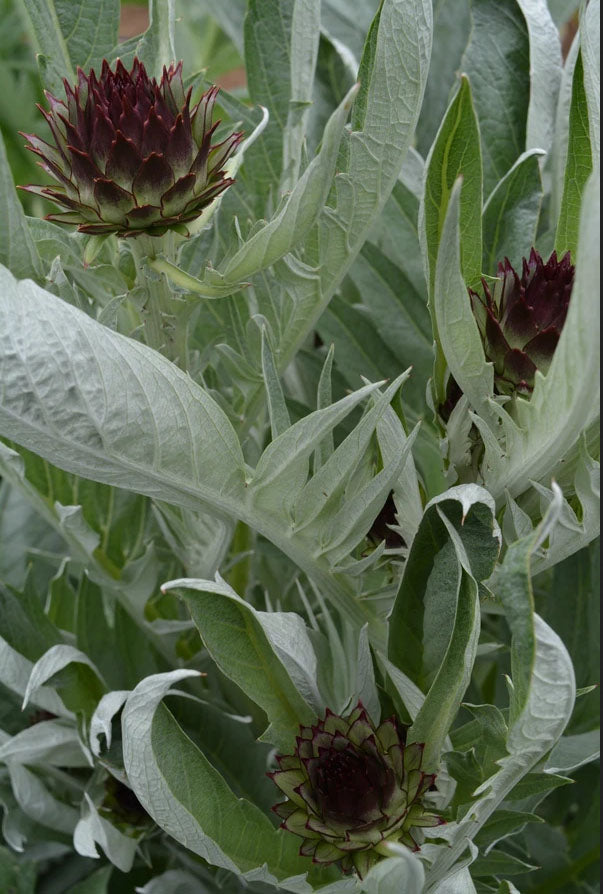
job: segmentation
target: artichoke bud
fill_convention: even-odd
[[[142,63],[135,58],[130,72],[118,60],[114,72],[105,59],[99,77],[92,69],[88,75],[78,68],[78,83],[73,87],[65,80],[65,102],[46,92],[50,110],[39,107],[49,126],[54,146],[31,134],[23,134],[30,144],[26,147],[41,158],[39,164],[58,184],[51,187],[29,185],[21,188],[49,199],[66,211],[48,215],[49,220],[78,226],[79,231],[95,235],[114,233],[123,237],[143,234],[160,236],[170,229],[183,229],[183,225],[199,217],[203,209],[235,181],[226,176],[224,166],[242,140],[242,133],[234,132],[220,143],[211,143],[219,121],[212,124],[212,114],[219,88],[212,86],[191,109],[191,87],[185,92],[182,80],[182,63],[165,67],[160,81],[149,77]]]
[[[422,797],[434,784],[436,776],[421,771],[423,745],[415,743],[406,746],[402,731],[394,716],[375,727],[360,701],[356,708],[345,718],[327,710],[325,718],[312,727],[301,727],[293,754],[277,756],[279,770],[268,774],[288,799],[272,808],[282,820],[283,828],[302,838],[300,853],[321,864],[339,863],[344,872],[356,871],[362,879],[374,864],[387,854],[386,842],[401,843],[416,851],[422,839],[422,828],[441,825],[444,821],[422,804]]]
[[[493,286],[482,279],[483,296],[473,290],[469,290],[473,310],[480,331],[487,360],[494,364],[495,389],[498,394],[530,396],[533,390],[536,370],[547,373],[567,315],[575,269],[570,260],[569,251],[559,261],[554,251],[546,264],[536,250],[532,249],[529,259],[524,258],[521,277],[513,268],[507,258],[498,265],[498,278]]]

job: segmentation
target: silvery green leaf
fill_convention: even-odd
[[[163,67],[177,61],[174,46],[175,0],[149,0],[149,24],[147,29],[137,42],[135,50],[135,54],[145,65],[148,71],[156,77],[160,77]]]
[[[46,0],[49,6],[54,5],[59,25],[65,40],[69,57],[74,67],[80,66],[85,72],[92,68],[100,69],[103,59],[109,55],[118,42],[118,33],[120,9],[119,0],[84,0],[75,6],[68,0]]]
[[[377,400],[374,407],[368,411],[361,421],[339,446],[328,460],[307,483],[297,498],[293,510],[296,531],[300,531],[314,520],[327,506],[330,499],[337,499],[363,455],[375,430],[376,425],[397,392],[408,377],[410,371],[406,371],[393,382],[389,386]],[[402,470],[398,468],[396,475]]]
[[[434,770],[438,767],[448,734],[469,684],[475,660],[480,630],[480,612],[477,582],[463,569],[452,635],[442,664],[408,733],[408,741],[426,743],[422,761],[426,769]]]
[[[493,392],[493,366],[486,361],[479,331],[472,310],[461,266],[461,246],[460,221],[462,197],[462,183],[457,181],[451,193],[438,250],[433,303],[436,322],[442,351],[451,373],[472,406],[495,422],[488,402]]]
[[[530,250],[535,243],[543,192],[539,163],[544,153],[539,149],[533,149],[522,154],[511,168],[499,182],[488,198],[484,208],[482,225],[484,244],[482,267],[484,273],[493,276],[497,273],[497,263],[507,257],[515,269],[520,269],[522,258],[529,256]]]
[[[423,513],[423,509],[413,454],[409,453],[406,461],[393,487],[396,516],[404,539],[407,544],[411,543],[418,528]],[[377,439],[384,463],[389,463],[407,443],[408,437],[394,409],[389,406],[377,424]]]
[[[419,210],[418,228],[429,298],[429,306],[435,343],[435,358],[432,384],[435,404],[444,403],[446,362],[442,345],[438,328],[436,303],[445,300],[440,292],[441,282],[436,285],[437,266],[444,226],[447,221],[456,181],[462,177],[458,202],[460,244],[457,248],[464,281],[471,284],[479,280],[482,257],[482,207],[483,177],[478,123],[468,79],[463,74],[457,93],[451,101],[426,161],[424,191]]]
[[[353,8],[344,0],[323,0],[321,13],[323,26],[330,38],[334,38],[347,48],[349,52],[355,56],[355,67],[357,68],[361,56],[365,38],[375,12],[376,4],[371,0],[360,0]]]
[[[113,719],[123,706],[129,694],[129,690],[108,692],[102,697],[90,720],[89,732],[90,746],[94,755],[98,757],[101,752],[100,736],[104,734],[106,750],[110,749],[112,738],[112,723]]]
[[[348,415],[354,407],[377,388],[379,383],[364,386],[364,387],[329,406],[310,414],[295,424],[267,446],[259,460],[250,487],[253,492],[267,491],[268,486],[276,492],[276,482],[285,478],[297,483],[297,489],[302,488],[307,476],[307,460],[320,441],[332,431],[338,423]],[[272,496],[266,492],[265,496]]]
[[[534,623],[536,650],[528,700],[522,713],[510,729],[507,744],[510,754],[499,762],[501,769],[476,790],[477,800],[472,803],[471,810],[460,822],[449,825],[445,834],[451,847],[436,858],[427,876],[428,892],[453,872],[451,868],[464,851],[468,840],[472,839],[521,778],[528,773],[551,748],[559,738],[571,714],[575,691],[572,666],[564,646],[556,634],[535,614]]]
[[[38,56],[38,64],[45,87],[59,99],[64,93],[62,79],[66,78],[72,84],[75,79],[75,72],[64,35],[61,29],[54,0],[23,0],[22,6],[25,22]]]
[[[35,822],[24,814],[19,807],[13,793],[9,779],[7,777],[0,786],[0,804],[3,809],[3,814],[1,830],[6,844],[18,853],[23,853],[28,843],[28,839],[35,834],[34,830],[39,828]]]
[[[197,672],[190,670],[177,670],[172,672],[143,680],[130,695],[122,715],[122,727],[124,763],[129,780],[138,798],[159,826],[187,847],[210,862],[235,871],[237,867],[212,840],[205,835],[188,809],[175,798],[157,760],[151,732],[155,712],[172,685],[188,677],[197,676]]]
[[[276,745],[282,754],[290,749],[301,724],[310,724],[323,704],[316,686],[316,659],[302,620],[298,615],[259,612],[242,600],[223,580],[207,581],[180,579],[163,585],[164,591],[175,590],[182,595],[206,647],[222,671],[249,695],[266,712],[270,725],[262,737]]]
[[[414,721],[425,701],[425,695],[415,683],[394,664],[387,659],[385,655],[379,654],[379,661],[393,685],[403,705],[412,721]]]
[[[352,498],[344,500],[342,507],[333,518],[324,522],[328,532],[321,540],[321,547],[330,562],[337,564],[343,560],[366,535],[392,489],[397,482],[411,454],[411,450],[419,428],[415,427],[394,458],[379,472],[366,483]]]
[[[85,564],[89,563],[99,543],[99,535],[93,531],[83,516],[81,506],[63,506],[56,500],[52,506],[28,480],[25,473],[25,465],[21,455],[4,444],[0,442],[0,469],[4,478],[8,481],[24,495],[37,514],[61,535],[67,543],[72,558]]]
[[[258,618],[275,652],[282,662],[299,692],[318,714],[323,712],[326,705],[317,687],[317,659],[304,622],[300,616],[291,612],[257,612]]]
[[[218,517],[212,514],[196,512],[171,506],[155,500],[153,510],[164,537],[175,555],[180,559],[188,577],[213,578],[224,559],[230,543],[234,526],[233,522]]]
[[[426,889],[435,894],[476,894],[476,889],[469,868],[463,867],[449,876],[433,888]]]
[[[426,878],[429,891],[453,873],[455,863],[461,856],[467,845],[520,780],[555,746],[570,718],[575,700],[575,679],[571,660],[560,638],[533,610],[533,599],[530,577],[530,557],[554,525],[558,508],[551,509],[535,533],[512,547],[506,555],[496,587],[496,592],[502,600],[512,632],[512,677],[511,704],[506,746],[508,754],[497,762],[500,769],[477,788],[470,811],[458,822],[452,823],[446,828],[446,837],[450,847],[435,858]]]
[[[0,762],[34,765],[47,765],[61,767],[89,767],[90,763],[82,749],[76,727],[61,720],[49,719],[24,729],[0,746]]]
[[[581,44],[584,66],[584,82],[588,111],[590,139],[593,155],[594,168],[598,167],[600,163],[600,5],[599,0],[592,0],[585,6],[580,24]]]
[[[353,577],[360,576],[374,565],[378,564],[378,560],[383,556],[387,545],[384,539],[372,552],[360,559],[348,559],[336,565],[331,566],[334,573],[341,573]]]
[[[15,191],[12,174],[8,162],[3,139],[0,135],[0,256],[0,262],[13,271],[14,275],[20,278],[31,276],[41,276],[41,262],[37,249],[29,231],[24,213]]]
[[[272,438],[275,439],[289,428],[291,424],[280,380],[277,373],[273,355],[268,340],[266,328],[262,327],[262,368],[267,397],[267,402],[272,432]]]
[[[575,65],[579,50],[579,31],[573,40],[563,67],[556,114],[555,133],[551,156],[551,171],[552,175],[550,220],[554,224],[558,221],[563,191],[568,150],[570,108]]]
[[[500,548],[500,532],[494,517],[494,504],[489,493],[478,485],[463,485],[448,490],[429,502],[407,558],[401,583],[390,614],[388,658],[421,689],[426,688],[429,675],[426,659],[425,631],[428,624],[436,625],[439,616],[441,626],[446,628],[440,635],[449,641],[452,636],[453,625],[445,625],[439,609],[442,602],[452,601],[454,605],[450,613],[451,623],[455,616],[459,576],[460,556],[465,566],[465,573],[479,581],[484,581],[490,576]],[[442,568],[435,574],[436,556],[442,556]],[[435,615],[434,621],[429,622],[429,612]],[[430,587],[434,592],[428,601]],[[456,543],[450,540],[453,531]],[[450,585],[453,581],[458,582],[455,588]],[[470,606],[471,600],[466,597],[465,602]]]
[[[293,86],[291,82],[292,68],[291,56],[293,35],[292,28],[295,0],[283,0],[282,4],[273,0],[256,0],[251,4],[247,4],[243,33],[249,95],[252,101],[269,109],[270,119],[263,137],[264,155],[263,170],[259,172],[261,194],[256,201],[264,207],[270,199],[275,200],[274,192],[278,186],[283,167],[283,153],[284,131],[287,123],[289,107]]]
[[[526,130],[526,149],[539,148],[549,154],[553,141],[556,110],[562,74],[562,58],[559,32],[551,16],[546,0],[517,0],[526,22],[529,38],[530,72],[530,94]]]
[[[447,110],[425,163],[425,187],[419,211],[419,231],[427,281],[431,300],[434,292],[438,251],[454,185],[461,175],[463,179],[459,203],[460,210],[461,262],[465,280],[470,283],[478,279],[481,271],[482,237],[481,221],[482,199],[482,159],[480,150],[478,122],[474,106],[471,85],[467,77],[463,76],[458,89]]]
[[[596,729],[584,733],[561,737],[551,752],[546,762],[545,773],[567,775],[588,763],[598,760],[600,756],[600,730]]]
[[[569,250],[572,254],[572,259],[576,258],[578,250],[580,211],[585,186],[592,169],[593,155],[589,133],[589,115],[585,91],[583,57],[582,51],[579,49],[574,63],[570,104],[568,112],[569,126],[567,137],[566,162],[563,180],[563,187],[555,237],[555,247],[559,256]]]
[[[295,0],[292,12],[290,62],[290,70],[291,90],[287,123],[284,132],[283,161],[283,176],[281,180],[281,190],[285,192],[293,187],[298,180],[309,113],[313,98],[313,90],[320,35],[321,0]]]
[[[575,695],[575,682],[572,666],[564,646],[559,638],[538,616],[534,614],[535,648],[533,669],[528,698],[524,709],[509,730],[507,745],[510,752],[509,768],[513,769],[513,758],[517,762],[530,760],[532,766],[557,742],[570,717]],[[502,774],[506,776],[507,764],[502,761]],[[483,792],[489,787],[484,783]]]
[[[0,681],[10,690],[21,696],[25,694],[34,664],[11,647],[4,639],[0,636]],[[63,717],[71,717],[72,713],[65,706],[55,690],[49,687],[41,687],[31,696],[31,702],[42,709]]]
[[[422,155],[427,155],[448,105],[461,64],[461,60],[467,45],[471,26],[470,10],[471,6],[470,0],[434,0],[434,27],[432,55],[424,102],[417,128],[417,145]]]
[[[137,850],[137,840],[124,834],[105,818],[101,816],[89,795],[85,793],[85,803],[84,814],[78,823],[74,831],[74,845],[77,852],[85,856],[94,857],[99,857],[95,844],[99,845],[112,864],[125,873],[131,870]]]
[[[556,526],[551,532],[546,549],[541,547],[534,559],[533,566],[536,573],[557,564],[585,547],[600,535],[600,464],[592,460],[582,445],[581,456],[574,482],[575,491],[582,511],[580,521],[569,502],[564,499]],[[553,490],[535,482],[533,486],[540,497],[540,512],[543,517],[554,501],[555,495]]]
[[[558,27],[560,27],[566,23],[573,15],[579,7],[579,0],[548,0],[548,4],[553,20]]]
[[[298,856],[293,836],[284,836],[255,805],[244,799],[237,798],[202,753],[185,734],[161,702],[173,684],[198,673],[190,670],[178,670],[152,676],[142,681],[129,696],[122,717],[124,763],[129,780],[139,800],[161,828],[183,845],[210,863],[247,877],[276,884],[275,872],[286,889],[286,878],[308,869]],[[182,774],[183,765],[194,768],[194,774]],[[296,890],[307,890],[300,885]]]
[[[355,689],[358,699],[362,702],[374,724],[379,724],[381,717],[381,708],[375,678],[373,663],[368,634],[368,625],[365,625],[360,632],[358,639],[356,669],[356,682]]]
[[[503,519],[503,530],[505,542],[512,543],[527,536],[532,533],[534,526],[530,517],[519,505],[508,492],[505,494],[507,507]]]
[[[331,117],[326,127],[321,149],[306,169],[277,216],[254,234],[239,250],[220,273],[227,282],[238,282],[273,264],[303,239],[321,211],[330,190],[343,128],[352,103],[358,91],[356,84],[348,93],[338,108]]]
[[[483,159],[485,195],[489,194],[524,150],[535,145],[526,145],[527,123],[531,87],[530,74],[531,59],[529,35],[527,23],[517,0],[474,0],[471,4],[471,38],[461,62],[460,70],[465,73],[470,82],[478,120]]]
[[[407,894],[422,894],[425,877],[423,865],[414,854],[402,846],[390,845],[391,855],[373,867],[362,881],[360,889],[364,894],[398,894],[402,890]]]
[[[298,295],[281,346],[280,364],[285,367],[320,317],[364,242],[367,234],[393,188],[416,125],[426,79],[431,42],[431,4],[423,0],[385,0],[369,36],[367,65],[364,71],[361,108],[365,111],[362,120],[354,120],[353,130],[346,141],[346,165],[335,178],[334,206],[325,208],[318,223],[318,272],[314,267],[314,279],[308,281],[309,270],[297,265],[291,269],[290,290]],[[391,78],[394,71],[404,71],[404,78]],[[364,197],[362,202],[355,201],[359,192]]]
[[[186,292],[194,293],[206,299],[215,299],[227,297],[249,286],[249,282],[225,282],[221,276],[212,269],[206,271],[206,278],[202,280],[183,270],[175,264],[163,257],[148,260],[148,266],[158,273],[163,274],[176,286]],[[220,200],[220,195],[205,211],[207,220],[210,211],[216,210],[215,206]]]
[[[331,344],[324,362],[321,372],[318,384],[316,406],[317,410],[323,409],[329,406],[333,403],[332,392],[332,373],[334,353],[335,347]],[[323,437],[314,455],[314,468],[317,469],[327,461],[334,451],[334,441],[331,433]]]
[[[484,856],[488,855],[499,842],[522,831],[528,823],[544,823],[543,819],[536,814],[520,810],[513,810],[499,809],[478,834],[477,841]]]
[[[23,707],[25,707],[34,693],[56,674],[72,663],[83,664],[90,668],[102,684],[102,676],[94,664],[86,654],[70,645],[64,644],[57,644],[48,649],[33,666],[27,685],[23,700]]]
[[[181,502],[197,510],[204,501],[223,510],[231,497],[243,491],[244,464],[238,440],[227,418],[207,394],[168,361],[147,347],[113,332],[28,281],[17,284],[7,271],[1,271],[0,332],[3,343],[0,358],[3,384],[0,431],[76,473],[174,501],[175,492],[181,492]],[[50,375],[53,385],[51,392],[39,390]],[[175,441],[172,434],[175,427],[182,431],[183,438]],[[32,397],[27,409],[22,404],[24,393]],[[129,423],[125,406],[130,407]]]
[[[0,485],[0,578],[7,584],[18,590],[23,588],[29,563],[31,559],[31,549],[38,549],[60,556],[64,550],[63,540],[34,509],[19,488],[12,486],[6,478]]]
[[[8,765],[8,770],[14,796],[21,810],[31,819],[40,824],[68,835],[72,835],[79,818],[78,811],[53,796],[40,777],[24,766],[10,761]]]

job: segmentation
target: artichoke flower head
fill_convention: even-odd
[[[575,269],[570,260],[569,251],[559,261],[554,251],[546,264],[536,250],[532,248],[529,259],[523,259],[521,277],[514,269],[507,258],[498,265],[498,278],[493,287],[482,279],[483,295],[469,289],[474,314],[477,321],[487,358],[494,366],[496,392],[500,394],[529,396],[533,390],[536,370],[547,373],[567,315]]]
[[[375,728],[361,702],[346,718],[327,710],[325,718],[312,727],[301,727],[294,754],[277,756],[279,769],[269,775],[288,799],[272,808],[282,820],[281,827],[303,838],[299,854],[312,858],[315,863],[339,863],[344,872],[356,871],[362,878],[377,861],[387,855],[387,842],[401,843],[417,851],[421,840],[421,828],[441,825],[444,821],[422,804],[422,795],[433,786],[436,777],[421,770],[423,745],[415,743],[406,746],[399,723],[394,716]]]
[[[164,68],[160,82],[149,77],[142,63],[136,58],[129,72],[119,60],[113,70],[105,60],[99,77],[93,69],[88,75],[78,68],[78,83],[73,87],[65,80],[66,102],[46,93],[50,111],[39,107],[49,126],[54,142],[54,146],[31,134],[23,134],[29,142],[28,148],[40,157],[40,166],[59,184],[52,187],[29,185],[21,188],[50,199],[66,211],[48,215],[48,220],[77,225],[80,232],[99,235],[113,233],[125,237],[145,234],[159,236],[197,218],[208,204],[234,182],[225,175],[224,166],[242,139],[242,133],[233,133],[220,143],[212,144],[212,137],[220,122],[212,123],[212,114],[218,91],[213,85],[191,109],[191,87],[185,92],[182,80],[182,63]]]

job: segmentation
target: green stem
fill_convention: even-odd
[[[152,269],[149,262],[155,260],[160,255],[167,258],[171,261],[175,259],[174,237],[171,232],[162,237],[154,237],[143,235],[132,238],[130,246],[137,266],[137,286],[145,291],[147,297],[141,311],[143,331],[146,344],[162,353],[184,370],[188,368],[188,324],[186,310],[180,297],[172,291],[170,282],[165,275]]]
[[[239,559],[226,576],[227,581],[230,585],[242,598],[246,597],[247,586],[248,586],[251,563],[249,555],[245,555],[244,558]],[[237,555],[243,553],[249,553],[253,545],[251,528],[242,522],[238,522],[235,531],[232,541],[231,548],[232,554]]]

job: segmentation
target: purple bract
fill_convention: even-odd
[[[190,108],[192,87],[185,93],[182,81],[182,63],[165,68],[159,83],[148,75],[142,63],[135,58],[130,72],[118,60],[114,72],[104,60],[99,78],[93,70],[87,75],[78,68],[78,84],[74,87],[65,81],[66,103],[46,92],[51,111],[40,108],[49,125],[55,145],[51,145],[32,134],[23,134],[29,142],[28,148],[40,157],[42,168],[58,182],[58,186],[26,186],[22,188],[50,199],[67,211],[48,215],[48,219],[61,223],[76,224],[81,232],[100,235],[111,233],[126,237],[143,233],[158,236],[173,228],[179,228],[198,217],[206,206],[234,181],[225,175],[224,166],[242,139],[242,133],[233,133],[220,143],[212,144],[212,137],[220,121],[212,124],[212,114],[218,91],[218,87],[212,86],[194,107]]]
[[[483,296],[469,289],[473,310],[479,327],[487,359],[494,364],[496,391],[501,394],[529,396],[533,390],[536,370],[547,373],[566,318],[574,277],[574,268],[568,251],[559,261],[554,251],[546,265],[537,250],[532,249],[529,260],[524,259],[521,278],[507,259],[498,265],[498,279],[493,287],[482,279]]]
[[[422,796],[435,783],[435,776],[421,771],[423,745],[415,743],[406,746],[397,718],[392,717],[375,727],[360,701],[350,715],[342,718],[327,709],[325,718],[312,727],[301,727],[294,754],[276,757],[280,768],[269,776],[289,799],[272,808],[282,820],[282,827],[301,837],[300,855],[312,857],[314,863],[339,863],[344,871],[355,870],[362,878],[378,860],[387,855],[386,843],[395,841],[418,851],[422,828],[441,825],[444,821],[422,804]]]

